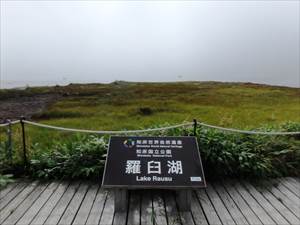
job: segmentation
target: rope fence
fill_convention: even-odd
[[[0,127],[3,127],[16,124],[21,122],[19,121],[21,120],[14,120],[16,121],[5,122],[7,123],[0,124]]]
[[[193,123],[192,122],[188,123],[184,123],[175,125],[158,128],[145,129],[141,130],[131,130],[111,131],[101,131],[93,130],[77,129],[61,127],[43,124],[30,121],[26,120],[23,120],[23,123],[45,128],[60,130],[63,131],[80,132],[84,133],[103,134],[119,134],[138,133],[143,133],[157,131],[162,131],[176,128],[183,127],[187,127],[193,125]]]
[[[209,128],[228,132],[232,132],[245,134],[258,135],[273,135],[277,136],[284,135],[300,135],[300,131],[292,132],[269,131],[260,131],[244,130],[231,128],[227,128],[208,124],[194,120],[194,122],[190,122],[184,123],[168,126],[163,127],[146,129],[136,130],[123,130],[113,131],[95,130],[79,129],[62,127],[44,124],[43,123],[39,123],[27,120],[16,120],[7,123],[1,124],[0,123],[0,127],[3,127],[19,123],[23,123],[27,124],[44,128],[53,129],[63,131],[76,132],[96,134],[118,134],[141,133],[145,133],[157,131],[162,131],[183,127],[195,126],[195,122],[197,126],[198,125]]]
[[[211,125],[203,123],[197,123],[200,125],[205,127],[219,130],[224,131],[240,133],[245,134],[262,135],[274,135],[278,136],[283,135],[299,135],[300,133],[300,131],[294,132],[278,132],[266,131],[268,132],[260,131],[243,130],[231,128],[226,128],[218,126]]]
[[[113,135],[113,134],[146,133],[156,131],[163,131],[183,127],[193,127],[193,135],[196,136],[197,132],[197,127],[199,126],[206,127],[211,129],[215,129],[226,132],[230,132],[246,134],[255,135],[273,135],[277,136],[282,135],[300,135],[300,131],[292,132],[276,132],[272,131],[268,132],[259,131],[243,130],[238,129],[228,128],[207,124],[202,122],[198,122],[194,118],[193,122],[189,122],[162,127],[146,129],[136,130],[124,130],[112,131],[94,130],[78,129],[62,127],[44,124],[27,120],[23,117],[19,120],[11,121],[8,120],[6,123],[0,124],[0,127],[7,127],[8,143],[8,147],[7,151],[10,162],[12,162],[12,125],[20,123],[22,130],[22,141],[23,151],[24,169],[26,170],[29,165],[27,158],[26,140],[25,133],[25,124],[26,124],[43,128],[63,131],[74,132],[86,133],[95,134],[108,134]]]

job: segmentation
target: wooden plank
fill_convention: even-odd
[[[76,225],[78,225],[85,224],[87,220],[95,199],[99,188],[99,185],[93,184],[89,189],[77,213],[73,223],[71,224]]]
[[[288,188],[288,189],[298,197],[300,197],[300,182],[298,186],[299,187],[295,187],[288,179],[284,179],[282,178],[280,179],[279,179],[281,184]]]
[[[208,221],[206,219],[202,208],[201,207],[200,202],[199,202],[195,192],[193,191],[192,191],[191,208],[191,212],[194,219],[195,224],[208,225]]]
[[[284,216],[287,221],[291,224],[300,224],[300,220],[285,206],[282,203],[282,202],[277,199],[268,189],[258,186],[256,188],[273,206],[275,208],[280,212],[282,216]]]
[[[224,224],[231,224],[229,225],[235,224],[235,223],[230,214],[215,190],[214,190],[213,186],[209,183],[207,183],[207,187],[206,191],[208,195],[210,200],[214,206],[215,209],[223,225]]]
[[[74,220],[77,213],[86,194],[89,185],[85,183],[81,183],[79,187],[76,191],[72,199],[58,223],[60,225],[65,225],[72,224],[73,220]]]
[[[128,209],[128,190],[124,188],[115,188],[117,189],[113,189],[114,195],[114,206],[115,212],[126,212]]]
[[[208,197],[207,194],[204,189],[201,189],[196,191],[198,198],[201,204],[203,210],[205,214],[209,224],[220,225],[222,224],[221,220],[220,220],[218,215],[215,210],[214,207]]]
[[[227,192],[238,207],[249,223],[250,224],[254,224],[261,225],[262,223],[259,219],[246,202],[242,197],[237,191],[234,186],[233,186],[228,182],[222,182],[222,183],[225,188]]]
[[[1,215],[0,220],[0,224],[2,224],[5,219],[14,212],[15,209],[29,196],[34,189],[38,186],[38,182],[32,182],[34,183],[29,183],[19,194],[2,209],[0,213]]]
[[[57,188],[55,191],[43,206],[40,210],[35,216],[30,224],[35,225],[39,225],[44,224],[44,223],[47,219],[58,202],[65,192],[69,184],[67,183],[61,183]]]
[[[166,191],[164,192],[164,196],[165,202],[166,212],[168,223],[170,225],[179,225],[181,224],[180,217],[176,204],[176,202],[174,192],[170,191]]]
[[[140,191],[130,191],[129,196],[129,204],[128,215],[127,224],[134,225],[138,225],[140,224],[141,214],[140,216],[141,204],[141,200]]]
[[[299,203],[295,203],[289,199],[281,192],[269,182],[267,181],[265,181],[265,185],[268,186],[269,184],[269,191],[291,211],[299,220],[300,218],[300,213],[299,215],[300,207]]]
[[[177,207],[179,210],[179,214],[182,225],[193,225],[195,224],[193,218],[192,214],[190,210],[188,211],[180,211],[180,209],[179,204],[182,203],[182,199],[178,198],[178,191],[176,194],[176,203]],[[182,207],[184,208],[180,208],[186,210],[186,207]]]
[[[283,179],[289,180],[295,187],[295,188],[299,189],[300,182],[300,178],[298,177],[286,177]]]
[[[215,183],[213,186],[216,191],[221,199],[234,220],[236,224],[248,224],[248,222],[237,206],[234,201],[227,192],[223,186],[219,183]]]
[[[182,225],[193,225],[195,224],[193,220],[193,218],[191,212],[188,212],[184,211],[186,212],[181,212],[179,211],[181,221]]]
[[[181,190],[176,190],[176,200],[178,204],[179,211],[191,211],[191,199],[192,191],[188,189],[179,189]]]
[[[2,209],[8,204],[17,196],[18,196],[19,193],[23,191],[23,189],[30,183],[25,182],[21,182],[16,185],[16,187],[0,200],[0,213]]]
[[[100,225],[109,225],[113,223],[114,213],[114,198],[113,191],[109,191],[107,197],[101,218],[100,223]]]
[[[152,224],[153,224],[154,219],[154,215],[153,211],[152,202],[151,192],[146,190],[142,192],[141,207],[141,224],[145,225]]]
[[[20,219],[17,223],[17,225],[25,225],[30,224],[30,223],[35,216],[40,210],[54,192],[58,186],[60,184],[56,182],[52,182],[43,192],[34,203]]]
[[[18,182],[12,182],[14,183],[10,183],[5,187],[1,189],[0,190],[0,202],[1,200],[4,196],[5,196],[17,186]]]
[[[238,183],[237,182],[233,182],[232,185],[234,185],[236,189],[241,195],[251,208],[260,219],[261,220],[263,224],[268,224],[268,225],[276,223],[272,220],[272,219],[259,204],[250,194],[247,190]]]
[[[87,220],[86,224],[89,225],[99,224],[100,219],[103,212],[104,207],[106,199],[107,199],[107,194],[108,192],[104,190],[99,187],[97,194],[97,195],[94,202],[93,201],[93,205]]]
[[[113,225],[126,225],[127,217],[127,212],[116,212],[114,216],[113,223]]]
[[[296,204],[300,202],[300,198],[286,187],[286,186],[281,183],[281,181],[277,180],[273,180],[271,181],[273,185],[273,186],[278,187],[276,188],[280,191],[288,198]]]
[[[256,199],[256,200],[264,209],[276,223],[277,224],[288,224],[288,221],[272,206],[263,195],[256,190],[252,185],[247,182],[243,182],[243,184],[252,196],[252,197]]]
[[[22,203],[18,205],[14,211],[10,215],[2,224],[5,225],[9,225],[17,223],[17,222],[25,213],[33,204],[35,201],[46,188],[47,188],[48,184],[49,183],[41,183],[43,184],[39,184],[27,197]]]
[[[155,223],[158,224],[163,225],[167,225],[167,221],[165,207],[164,199],[163,199],[161,191],[157,190],[153,191],[152,192],[152,196],[153,200],[152,202],[154,213]]]
[[[47,219],[45,223],[46,224],[53,225],[58,224],[59,221],[61,217],[64,213],[69,203],[72,199],[79,185],[79,184],[77,181],[76,183],[72,183],[67,189],[55,207]]]

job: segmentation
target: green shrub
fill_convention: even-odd
[[[205,173],[207,179],[231,177],[256,178],[283,176],[300,176],[300,142],[296,137],[282,136],[250,135],[224,132],[217,130],[205,128],[201,126],[197,128],[197,139],[201,155]],[[102,176],[106,156],[108,140],[106,137],[99,137],[91,135],[83,136],[78,135],[74,137],[64,136],[67,141],[60,141],[51,145],[44,145],[41,143],[35,143],[30,150],[30,166],[29,175],[40,178],[98,178]],[[171,130],[155,132],[144,134],[151,136],[189,136],[193,135],[193,128],[177,128]],[[280,126],[282,131],[297,131],[299,124],[288,123]],[[265,127],[260,130],[272,130],[276,128]]]
[[[85,178],[83,177],[95,178],[101,176],[104,167],[106,154],[107,145],[107,141],[103,138],[99,138],[94,136],[83,138],[75,142],[59,143],[53,146],[53,149],[47,149],[39,148],[39,145],[35,145],[33,148],[33,153],[31,161],[30,172],[33,177],[44,178]]]
[[[226,133],[214,130],[199,128],[197,137],[206,175],[212,178],[231,176],[240,177],[271,177],[275,176],[300,175],[300,142],[288,137],[276,137]]]
[[[12,177],[14,176],[10,174],[2,175],[0,173],[0,190],[8,184],[13,182],[14,181]]]

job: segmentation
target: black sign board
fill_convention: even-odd
[[[111,136],[110,140],[103,180],[102,184],[104,188],[180,188],[205,187],[206,185],[200,155],[195,137],[135,137]]]

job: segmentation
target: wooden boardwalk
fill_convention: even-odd
[[[19,224],[33,224],[37,225],[46,224],[52,225],[57,224],[65,225],[70,224],[86,224],[90,225],[99,224],[121,224],[125,225],[146,224],[172,225],[183,224],[256,224],[300,224],[300,178],[283,178],[264,182],[266,183],[262,186],[255,185],[251,183],[232,180],[216,183],[209,183],[207,189],[201,189],[193,191],[191,212],[179,212],[174,192],[170,191],[155,190],[131,191],[129,195],[128,211],[123,213],[114,213],[113,193],[100,188],[99,184],[84,182],[54,182],[46,183],[22,181],[11,184],[0,192],[0,224]]]

